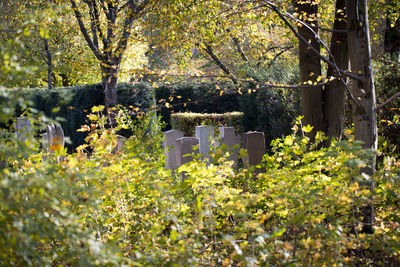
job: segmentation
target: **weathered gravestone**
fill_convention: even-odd
[[[25,117],[20,117],[16,119],[15,124],[15,128],[18,139],[22,141],[25,141],[29,135],[32,130],[32,125],[29,119]]]
[[[203,126],[196,126],[195,129],[195,137],[199,139],[199,153],[203,155],[208,158],[211,158],[211,156],[207,154],[210,153],[212,140],[214,139],[214,128],[211,126],[205,125],[201,125]]]
[[[221,127],[219,128],[220,134],[220,145],[221,145],[225,144],[228,149],[229,154],[231,155],[227,159],[234,161],[236,165],[237,163],[238,157],[238,153],[240,149],[240,143],[241,139],[240,137],[235,135],[235,128],[233,127]]]
[[[51,124],[47,125],[47,129],[46,133],[43,133],[42,138],[43,151],[46,153],[50,153],[51,154],[55,152],[56,151],[63,149],[65,142],[64,137],[64,133],[61,127],[61,126],[53,124]],[[57,160],[60,161],[62,157],[58,157]],[[44,160],[48,158],[49,157],[45,155]]]
[[[174,170],[178,167],[177,160],[177,155],[176,151],[177,143],[177,139],[182,138],[184,135],[182,131],[176,130],[170,130],[165,132],[164,133],[164,146],[166,158],[166,168],[169,169]]]
[[[263,132],[248,132],[244,134],[243,133],[242,146],[243,148],[247,150],[247,155],[244,159],[244,164],[246,165],[250,165],[252,166],[260,164],[262,160],[262,156],[266,153],[266,150],[264,134]]]
[[[194,137],[181,137],[176,140],[177,143],[176,148],[176,155],[177,165],[178,167],[184,164],[193,160],[193,156],[187,154],[197,154],[199,153],[198,149],[193,149],[193,147],[199,144],[199,139]]]

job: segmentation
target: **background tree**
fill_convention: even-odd
[[[36,66],[36,70],[25,74],[24,80],[7,81],[7,87],[39,87],[49,83],[48,74],[50,69],[52,73],[51,78],[53,86],[70,86],[79,83],[91,83],[98,82],[100,78],[97,70],[99,66],[91,52],[87,50],[83,39],[79,34],[79,29],[73,22],[74,16],[67,10],[67,5],[54,1],[27,1],[21,0],[17,1],[1,1],[2,11],[0,18],[0,42],[3,47],[11,46],[8,42],[18,37],[24,45],[22,49],[18,49],[15,53],[20,64],[32,65]],[[21,36],[20,31],[25,31],[27,34]],[[51,68],[48,67],[50,62]]]
[[[102,75],[102,80],[105,96],[105,103],[107,107],[111,107],[117,104],[117,96],[116,85],[123,56],[128,46],[129,40],[134,22],[141,16],[150,2],[150,0],[140,0],[136,1],[132,0],[123,1],[113,0],[109,1],[97,0],[92,0],[80,1],[70,0],[71,6],[76,18],[82,34],[85,40],[100,64]],[[80,12],[83,8],[85,13]],[[87,23],[83,20],[86,18]]]

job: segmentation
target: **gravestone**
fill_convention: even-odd
[[[243,148],[247,150],[247,155],[244,159],[244,164],[253,166],[261,163],[262,159],[262,157],[266,152],[265,140],[263,132],[248,132],[244,134],[243,133],[242,146]]]
[[[17,117],[15,124],[15,128],[17,136],[20,141],[25,141],[29,135],[29,134],[32,130],[32,125],[28,118],[24,117],[19,117],[18,119]]]
[[[182,131],[176,130],[171,130],[164,132],[164,143],[163,143],[165,151],[166,159],[166,168],[169,169],[174,170],[178,167],[177,160],[176,148],[177,146],[177,139],[182,138],[184,135]]]
[[[211,156],[207,155],[210,152],[211,148],[211,144],[214,137],[214,128],[211,126],[205,125],[201,125],[203,126],[196,126],[195,129],[195,137],[199,139],[199,153],[203,155],[208,158]]]
[[[235,135],[235,128],[233,127],[221,127],[219,128],[220,134],[220,145],[224,144],[227,146],[229,154],[231,155],[227,158],[237,163],[238,155],[238,153],[240,149],[240,143],[241,139],[240,137]],[[235,149],[234,148],[235,146],[239,147]]]
[[[198,154],[199,152],[197,148],[193,150],[193,146],[195,146],[199,144],[199,139],[195,137],[181,137],[176,140],[177,143],[176,148],[176,155],[177,165],[178,167],[184,164],[193,160],[193,156],[191,155],[186,155],[189,154]]]
[[[61,148],[63,148],[65,143],[64,137],[64,133],[61,127],[62,126],[56,125],[52,123],[52,124],[47,125],[47,139],[49,146],[50,153],[51,152],[53,152],[61,146]]]
[[[61,127],[61,126],[53,124],[51,124],[47,125],[47,129],[46,133],[43,133],[42,138],[43,152],[53,154],[56,150],[60,150],[64,148],[65,142],[64,137],[64,133]],[[59,157],[57,159],[58,163],[63,158]],[[44,156],[43,158],[44,160],[48,158],[48,156]]]

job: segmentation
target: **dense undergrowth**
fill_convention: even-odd
[[[78,148],[76,153],[67,155],[60,147],[52,147],[53,153],[44,163],[37,144],[32,137],[22,141],[12,134],[3,134],[0,150],[3,167],[0,174],[0,265],[32,266],[150,265],[175,266],[196,265],[250,266],[261,265],[321,266],[364,265],[400,265],[399,201],[400,177],[400,162],[388,156],[373,176],[360,175],[360,169],[369,162],[374,152],[364,150],[348,135],[349,141],[332,143],[331,147],[319,149],[324,136],[318,135],[314,145],[303,135],[309,128],[296,125],[292,134],[274,141],[271,155],[265,155],[261,166],[235,169],[223,150],[217,148],[209,162],[200,158],[179,168],[174,175],[164,168],[164,155],[161,145],[162,133],[154,114],[136,114],[132,120],[132,110],[119,110],[116,118],[117,128],[107,128],[107,118],[103,116],[101,107],[95,107],[89,117],[90,123],[80,130],[89,132],[86,144]],[[361,233],[360,207],[371,203],[374,207],[375,213],[374,234]],[[116,153],[116,133],[122,129],[129,129],[134,133]],[[375,187],[372,191],[362,186],[368,178],[375,180]],[[34,114],[38,128],[45,119]],[[12,114],[3,105],[2,114]],[[65,157],[57,163],[56,156]]]

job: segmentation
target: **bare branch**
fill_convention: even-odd
[[[267,66],[266,69],[267,70],[269,69],[276,60],[278,58],[284,53],[290,49],[294,47],[293,46],[289,46],[287,47],[283,50],[279,52],[279,53],[275,55],[273,59],[269,61]]]
[[[381,109],[385,107],[387,105],[393,101],[397,98],[400,97],[400,92],[398,92],[392,96],[386,100],[386,101],[381,104],[377,105],[376,109],[377,107],[377,109]]]

